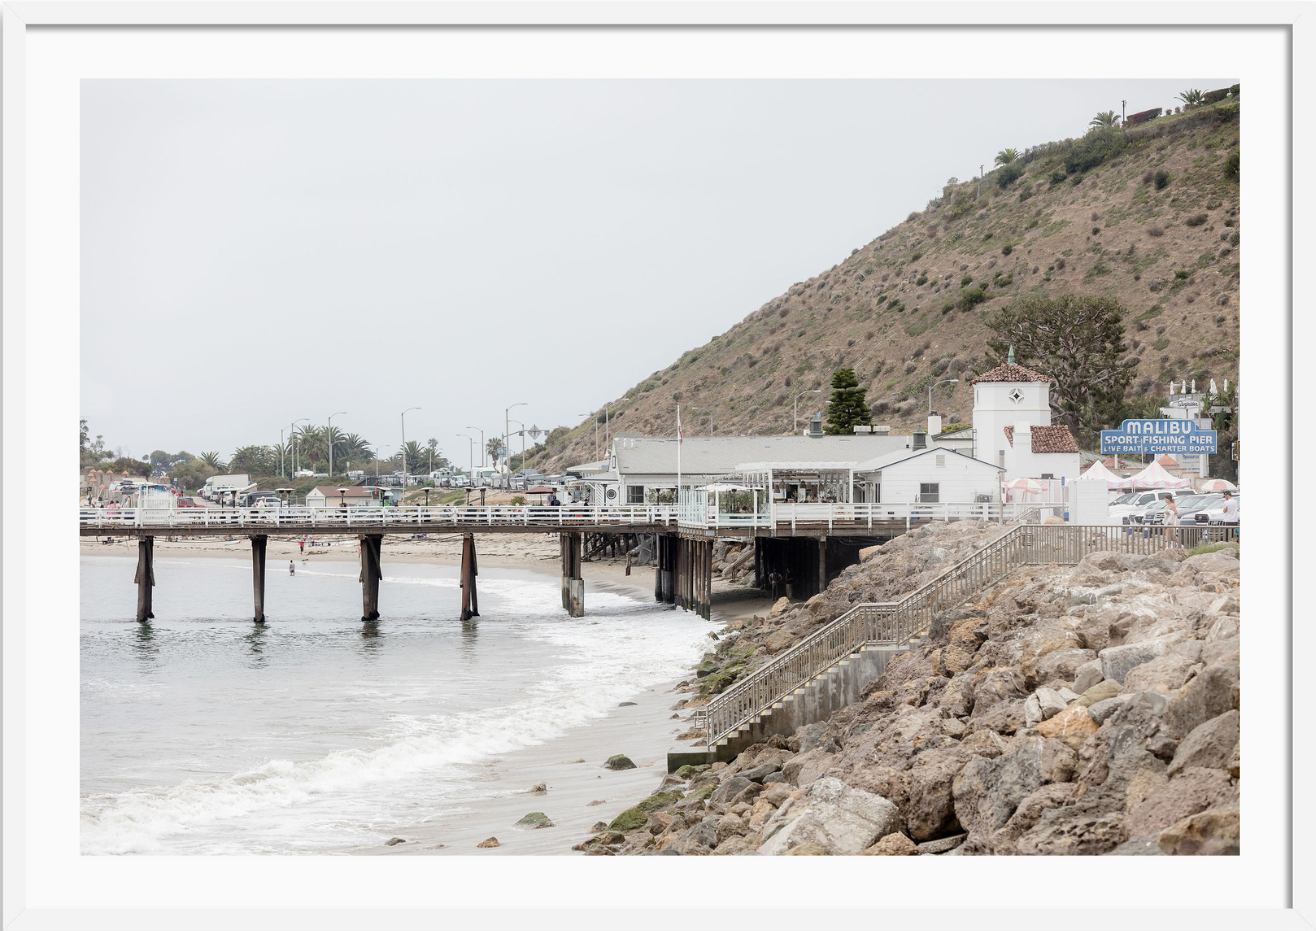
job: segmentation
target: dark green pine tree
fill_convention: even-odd
[[[871,425],[871,413],[865,401],[866,389],[858,387],[859,383],[854,370],[849,368],[842,368],[835,371],[832,377],[831,386],[833,390],[827,411],[827,421],[825,432],[832,435],[852,434],[854,425]]]

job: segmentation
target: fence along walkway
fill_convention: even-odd
[[[1178,527],[1168,534],[1164,528],[1063,525],[1025,525],[1012,529],[897,602],[860,604],[710,701],[703,716],[710,748],[837,663],[868,644],[902,647],[927,631],[936,616],[959,605],[1018,568],[1029,565],[1074,565],[1090,553],[1106,551],[1147,556],[1173,546],[1193,547],[1203,542],[1238,542],[1238,527]]]

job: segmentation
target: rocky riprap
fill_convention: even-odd
[[[948,522],[932,522],[861,553],[862,562],[844,569],[825,591],[804,602],[791,603],[782,597],[766,616],[733,621],[719,639],[715,650],[705,654],[688,689],[700,693],[689,702],[692,707],[703,703],[852,608],[858,602],[895,601],[933,579],[1004,533],[1007,528],[985,521]],[[746,571],[753,571],[752,548],[745,548],[750,555]]]
[[[1077,567],[1028,567],[1017,571],[973,601],[938,618],[932,634],[866,689],[863,700],[822,721],[748,748],[729,764],[684,768],[666,777],[656,793],[576,848],[591,854],[728,855],[1237,854],[1239,850],[1239,557],[1235,547],[1193,556],[1178,548],[1153,557],[1104,553],[1087,556]],[[837,580],[820,598],[724,640],[751,660],[789,645],[856,600],[890,600],[934,576],[1000,530],[969,525],[934,526],[897,539]]]

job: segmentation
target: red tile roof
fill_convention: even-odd
[[[1053,425],[1049,426],[1033,425],[1031,429],[1031,448],[1033,453],[1077,453],[1079,449],[1067,427],[1063,425]],[[1008,442],[1013,446],[1014,426],[1008,425],[1003,428]]]
[[[1041,374],[1014,363],[1006,363],[990,370],[969,380],[970,384],[989,382],[1021,383],[1034,382],[1047,382],[1050,378]]]

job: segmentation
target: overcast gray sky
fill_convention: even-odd
[[[82,90],[81,399],[93,433],[139,457],[153,449],[231,452],[241,444],[275,444],[292,419],[333,420],[392,454],[399,444],[399,413],[406,407],[408,439],[437,438],[442,452],[465,464],[469,424],[500,435],[506,406],[529,426],[569,425],[798,282],[825,270],[936,196],[949,176],[969,179],[1000,150],[1080,135],[1097,111],[1171,106],[1180,89],[1224,86],[1226,78],[1164,81],[560,81],[84,81]]]

